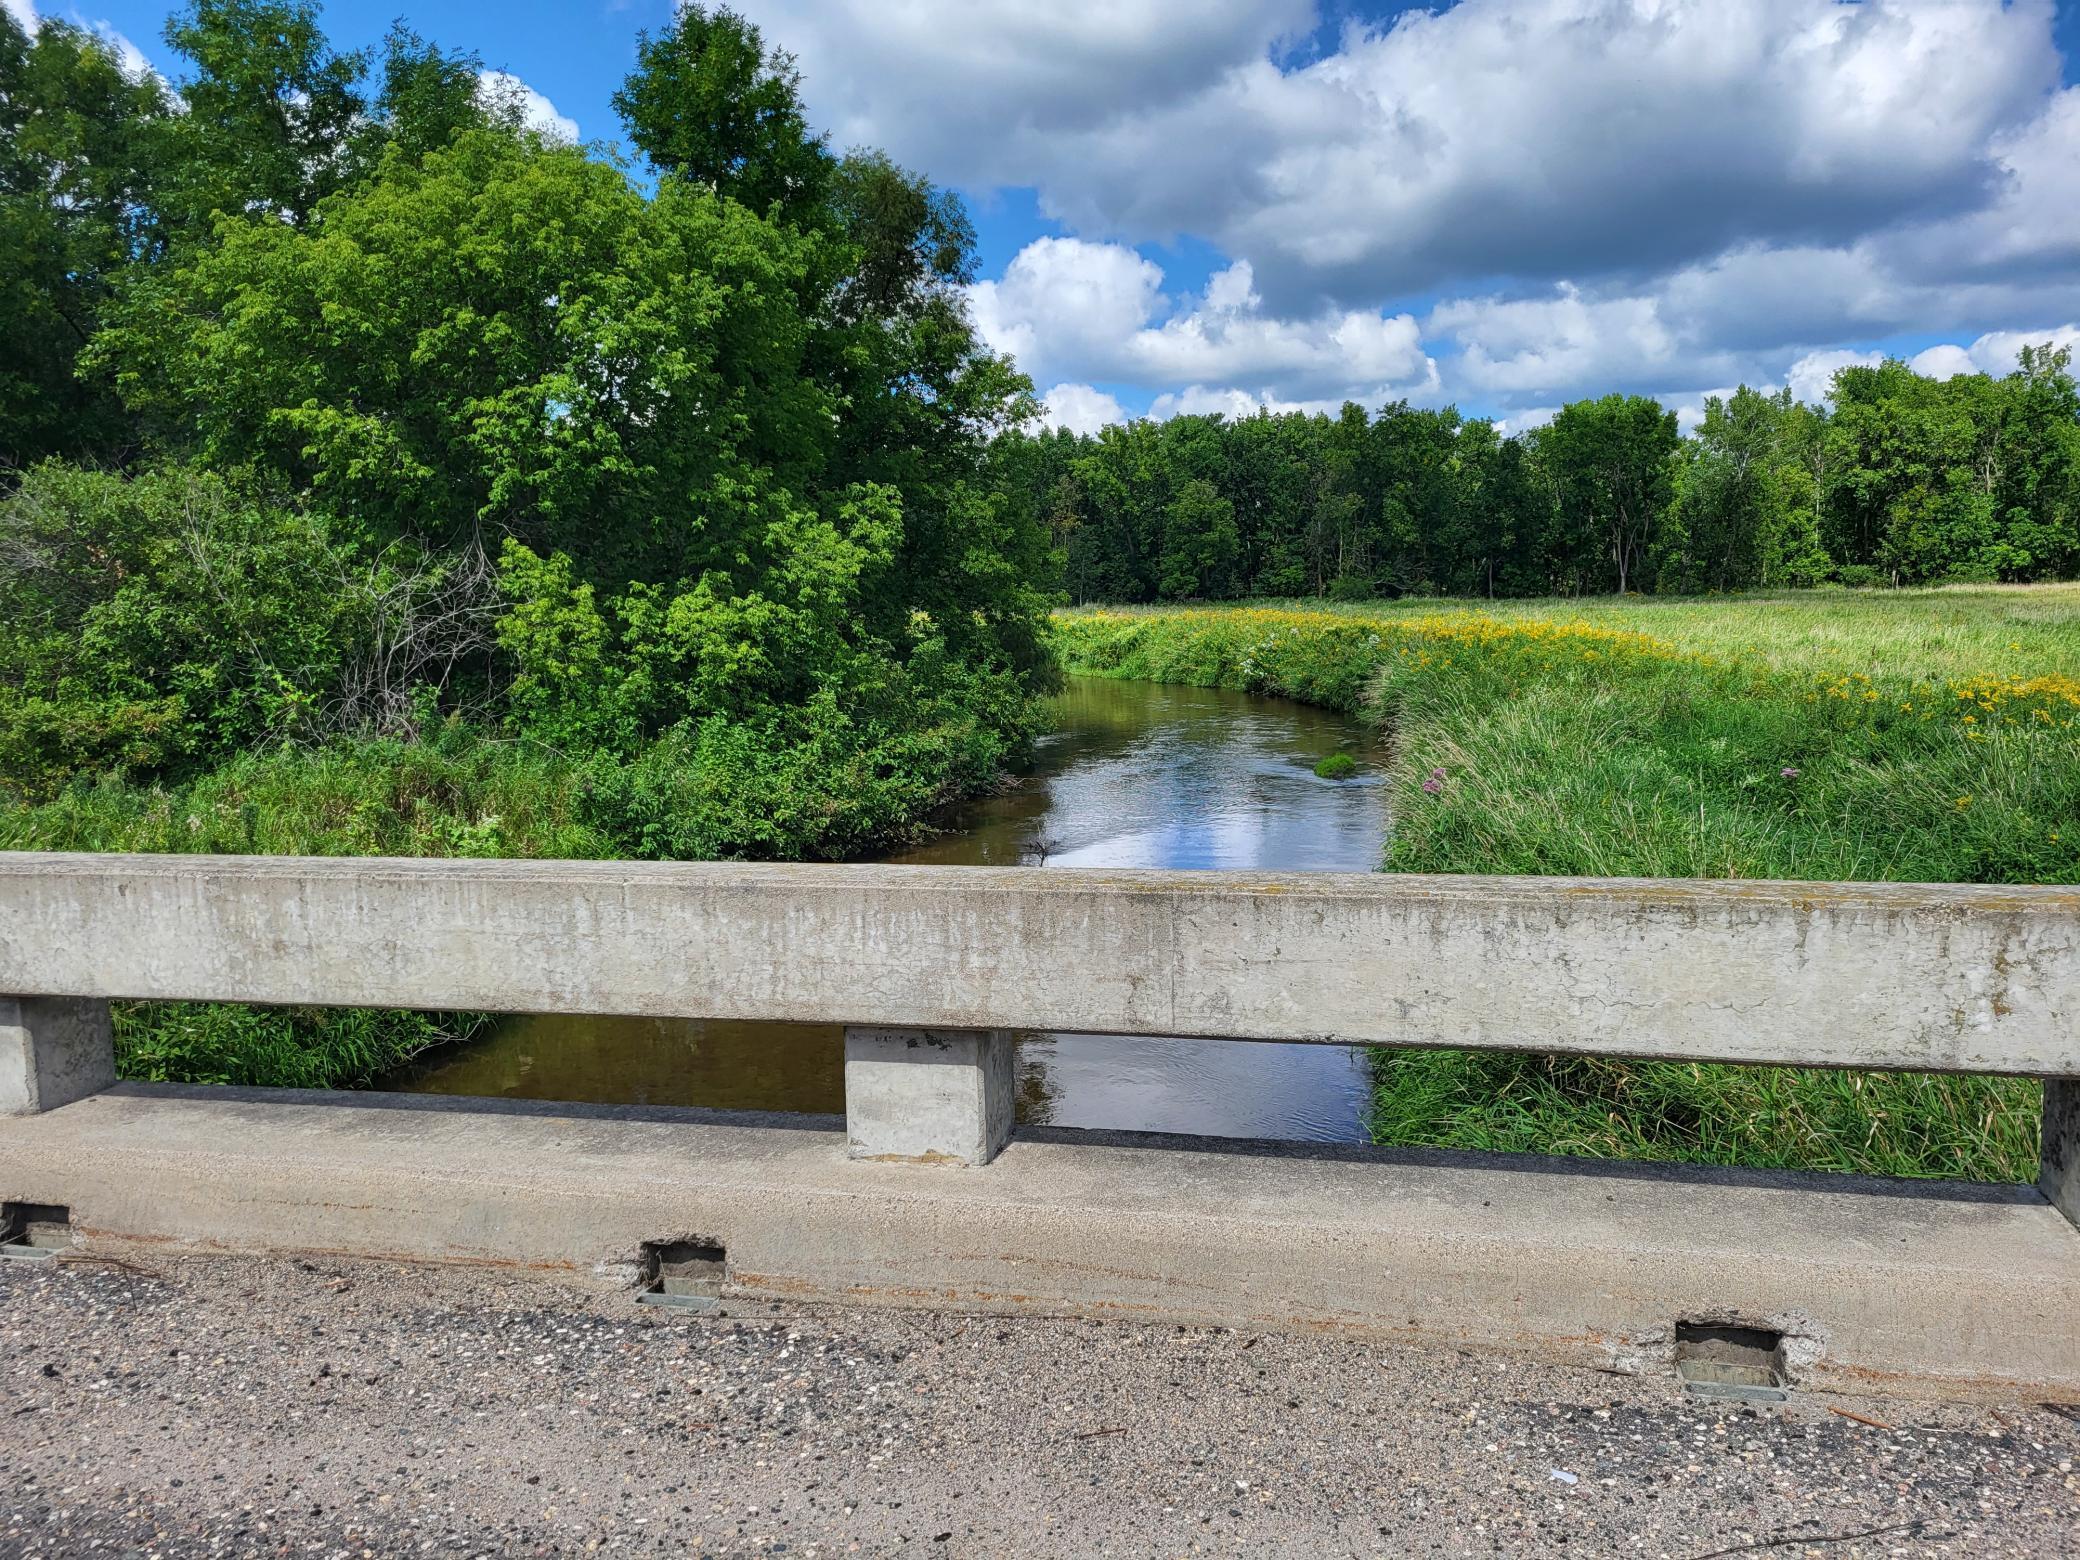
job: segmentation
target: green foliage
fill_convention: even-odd
[[[923,653],[881,685],[842,701],[836,690],[820,690],[799,707],[771,707],[740,719],[717,716],[681,724],[625,762],[600,754],[588,765],[585,815],[632,855],[678,859],[741,855],[843,859],[879,841],[905,835],[936,807],[993,783],[1032,732],[1019,724],[1029,706],[1013,679],[973,674]]]
[[[0,473],[52,455],[93,456],[122,450],[132,439],[128,419],[104,386],[82,383],[73,370],[81,344],[94,334],[114,283],[127,267],[156,251],[159,233],[148,204],[163,162],[163,136],[171,109],[157,77],[130,78],[110,47],[92,34],[46,16],[32,41],[10,13],[0,12]]]
[[[160,198],[174,224],[189,231],[206,231],[215,215],[302,224],[324,196],[341,187],[350,172],[347,153],[350,138],[369,109],[361,84],[369,62],[364,53],[337,54],[323,37],[316,5],[304,0],[194,0],[167,23],[166,40],[193,68],[180,89],[186,110],[167,123],[167,177]]]
[[[294,509],[250,499],[215,477],[175,468],[131,479],[54,464],[37,467],[0,506],[0,780],[0,786],[38,795],[75,772],[170,773],[306,729],[317,710],[340,693],[348,642],[361,631],[347,561],[314,520]]]
[[[393,152],[365,182],[333,198],[308,228],[272,223],[221,228],[217,243],[150,278],[92,349],[135,404],[191,429],[211,464],[250,465],[311,490],[322,505],[353,520],[366,540],[456,548],[486,529],[577,552],[600,573],[630,579],[724,563],[777,488],[808,485],[828,448],[831,401],[803,372],[808,245],[735,205],[675,183],[647,201],[617,169],[574,150],[477,129],[415,163]]]
[[[0,23],[0,693],[0,845],[20,848],[577,856],[839,856],[914,830],[941,801],[993,784],[1032,736],[1037,696],[1059,680],[1046,633],[1045,526],[981,480],[987,437],[1030,412],[1030,386],[979,343],[966,311],[975,235],[959,200],[869,149],[837,159],[805,125],[793,66],[732,13],[688,7],[642,53],[619,101],[661,177],[647,192],[609,155],[531,133],[479,64],[396,26],[378,54],[333,50],[308,0],[191,0],[167,31],[189,68],[173,99],[79,30],[46,21],[35,41]],[[151,1009],[127,1017],[126,1065],[158,1075],[305,1083],[362,1078],[434,1032],[417,1018]],[[35,464],[56,450],[106,467]]]
[[[510,130],[521,123],[521,106],[516,102],[486,103],[481,60],[476,54],[446,52],[398,22],[385,38],[373,121],[358,128],[354,145],[361,162],[371,163],[389,146],[409,162],[443,147],[465,130],[501,123]]]
[[[432,1047],[468,1037],[489,1020],[483,1015],[316,1008],[258,1008],[229,1004],[118,1003],[114,1011],[117,1064],[121,1076],[148,1080],[279,1088],[348,1088],[368,1084]]]
[[[1128,603],[1305,595],[1337,601],[1442,595],[1502,597],[1644,591],[1678,594],[1813,586],[2056,579],[2080,573],[2080,401],[2065,353],[2033,347],[2007,378],[1922,379],[1900,362],[1842,372],[1834,413],[1745,388],[1708,400],[1694,437],[1679,439],[1674,416],[1650,398],[1615,396],[1564,406],[1549,425],[1512,438],[1453,412],[1390,405],[1371,417],[1349,403],[1336,415],[1189,416],[1102,429],[1096,436],[1019,432],[996,440],[988,469],[996,493],[1049,534],[1052,568],[1071,601]]]
[[[1533,435],[1533,448],[1555,501],[1546,549],[1559,585],[1588,593],[1611,588],[1620,594],[1637,587],[1648,563],[1664,543],[1662,522],[1670,497],[1670,463],[1678,447],[1676,416],[1650,397],[1613,395],[1568,405]]]
[[[1164,597],[1177,599],[1221,597],[1231,593],[1240,544],[1231,502],[1220,494],[1211,482],[1195,478],[1183,484],[1165,512],[1161,586]]]
[[[790,56],[766,51],[759,28],[730,9],[680,5],[670,28],[638,38],[638,67],[613,98],[634,142],[658,171],[713,190],[758,212],[810,226],[818,219],[832,168],[823,139],[809,129],[800,102],[799,78]]]
[[[2031,348],[2016,373],[2003,380],[1968,374],[1942,381],[1920,377],[1898,362],[1844,369],[1836,378],[1836,408],[1825,435],[1826,476],[1821,495],[1823,537],[1834,557],[1903,584],[1949,579],[2044,579],[2070,576],[2080,565],[2080,396],[2068,371],[2068,354]]]
[[[1354,757],[1347,753],[1335,753],[1325,757],[1314,766],[1314,772],[1317,777],[1330,780],[1341,780],[1349,778],[1356,774],[1359,767]]]

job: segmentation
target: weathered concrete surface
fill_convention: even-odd
[[[904,1028],[1012,1029],[1533,1049],[1705,1060],[2080,1075],[2080,889],[1027,869],[0,854],[0,989],[61,995],[817,1021]]]
[[[2042,1119],[2040,1191],[2075,1225],[2080,1227],[2080,1081],[2052,1080],[2046,1082]]]
[[[494,1271],[153,1255],[130,1266],[0,1263],[0,1552],[12,1556],[530,1555],[1087,1557],[1622,1556],[1684,1560],[1736,1551],[1793,1557],[2050,1557],[2080,1553],[2080,1423],[2027,1399],[1986,1407],[1801,1396],[1765,1411],[1687,1403],[1667,1383],[1335,1337],[755,1303],[696,1318],[633,1306],[624,1295]]]
[[[1005,1031],[952,1031],[848,1028],[845,1035],[844,1083],[850,1157],[973,1166],[987,1165],[1011,1138],[1016,1105],[1015,1038]]]
[[[0,1116],[31,1114],[65,1105],[104,1089],[116,1081],[111,1015],[107,1001],[59,998],[0,996]]]
[[[847,1159],[844,1134],[813,1118],[787,1126],[716,1125],[688,1112],[506,1104],[421,1097],[234,1093],[127,1085],[56,1112],[0,1123],[0,1198],[70,1206],[88,1253],[173,1245],[461,1260],[627,1275],[640,1241],[695,1238],[727,1246],[730,1294],[1011,1313],[1058,1313],[1353,1333],[1506,1349],[1625,1371],[1665,1371],[1676,1320],[1739,1320],[1782,1328],[1803,1383],[1830,1389],[2080,1398],[2080,1234],[2034,1191],[1383,1151],[1314,1155],[1129,1140],[1016,1138],[987,1174]]]

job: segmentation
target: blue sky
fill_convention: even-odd
[[[982,241],[977,323],[1031,373],[1056,419],[1084,428],[1129,415],[1409,399],[1530,424],[1567,399],[1616,389],[1657,395],[1693,416],[1705,395],[1748,381],[1820,395],[1834,366],[1893,351],[1930,372],[2003,371],[2024,339],[2080,337],[2080,13],[2037,0],[1468,0],[1437,10],[1301,0],[740,0],[740,8],[799,58],[812,117],[841,144],[873,143],[967,195]],[[637,30],[669,22],[669,0],[450,1],[403,12],[417,31],[517,76],[590,141],[617,138],[610,95],[633,62]],[[48,13],[112,29],[168,74],[180,73],[161,36],[169,8],[146,0],[34,0]],[[407,0],[334,0],[323,17],[341,48],[375,43]]]

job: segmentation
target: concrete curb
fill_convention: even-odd
[[[811,1117],[748,1125],[697,1112],[126,1085],[44,1115],[0,1122],[0,1198],[68,1207],[88,1252],[160,1245],[257,1252],[315,1252],[573,1270],[632,1284],[643,1241],[697,1238],[727,1247],[727,1294],[983,1312],[1073,1314],[1434,1340],[1628,1372],[1667,1369],[1676,1321],[1733,1321],[1781,1329],[1801,1387],[1918,1396],[2080,1399],[2080,1235],[2034,1190],[1578,1163],[1519,1157],[1331,1151],[1060,1133],[1020,1136],[987,1170],[849,1161],[843,1129]]]

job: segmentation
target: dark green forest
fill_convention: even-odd
[[[1350,403],[1337,415],[1186,416],[1105,429],[1099,436],[1012,431],[991,448],[992,481],[1029,521],[1047,529],[1065,595],[1078,604],[1270,597],[1561,596],[2060,579],[2080,573],[2080,404],[2065,352],[2026,347],[2016,373],[1934,381],[1895,361],[1840,371],[1832,410],[1745,388],[1709,402],[1693,436],[1679,437],[1676,415],[1649,397],[1614,395],[1564,406],[1547,425],[1507,438],[1492,423],[1397,403],[1372,415]]]

